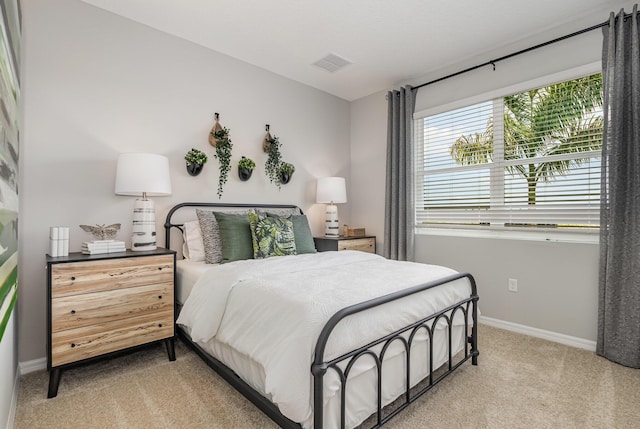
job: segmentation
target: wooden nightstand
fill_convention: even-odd
[[[360,237],[314,237],[316,249],[321,252],[326,251],[357,250],[372,253],[376,252],[376,236],[362,236]]]
[[[165,341],[169,360],[175,360],[174,341],[175,251],[159,248],[153,251],[132,251],[95,255],[87,255],[77,252],[65,257],[46,257],[48,305],[47,365],[50,375],[48,397],[56,397],[62,370],[75,364],[155,341]]]

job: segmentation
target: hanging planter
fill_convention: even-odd
[[[185,155],[186,167],[187,171],[189,175],[193,176],[197,176],[202,170],[205,163],[207,162],[208,158],[204,152],[194,148],[193,148]]]
[[[216,151],[214,156],[219,162],[219,177],[217,194],[220,199],[222,195],[224,184],[226,184],[230,168],[230,163],[233,146],[229,137],[230,130],[224,127],[219,124],[219,114],[215,112],[215,123],[209,135],[209,143],[214,146]]]
[[[242,156],[238,164],[238,174],[241,181],[247,181],[251,177],[252,173],[255,168],[255,163],[252,159]]]
[[[281,184],[286,184],[290,181],[292,176],[295,171],[295,166],[292,164],[286,162],[282,162],[278,169],[278,177]]]
[[[278,139],[275,135],[272,137],[269,131],[270,127],[267,123],[266,128],[266,134],[263,143],[263,150],[269,155],[265,163],[265,171],[271,183],[273,183],[280,188],[280,179],[278,170],[282,161],[280,150],[280,143]]]

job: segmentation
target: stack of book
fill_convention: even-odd
[[[98,254],[110,253],[119,252],[123,252],[126,250],[124,241],[110,240],[96,240],[89,242],[82,242],[82,253],[91,255]]]

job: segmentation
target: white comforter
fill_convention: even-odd
[[[280,409],[284,415],[296,422],[308,421],[312,415],[312,379],[310,371],[316,340],[326,321],[341,308],[408,287],[432,281],[456,272],[446,267],[388,260],[376,255],[354,251],[341,251],[241,261],[220,265],[206,272],[195,285],[176,322],[187,327],[193,340],[203,343],[213,338],[229,345],[261,365],[266,375],[264,392]],[[325,359],[333,358],[470,296],[470,285],[466,279],[460,279],[445,287],[440,287],[375,308],[342,321],[336,328],[326,348]],[[461,312],[456,313],[456,324],[464,323]]]

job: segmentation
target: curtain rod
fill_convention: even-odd
[[[485,66],[492,65],[495,71],[495,63],[545,46],[588,32],[601,28],[609,24],[609,20],[572,33],[522,50],[494,59],[486,62],[448,75],[413,87],[413,89],[417,89],[469,72]],[[625,20],[632,14],[624,14]]]

